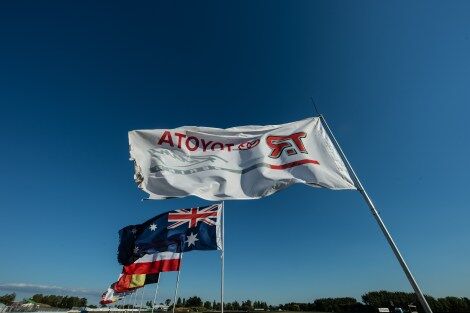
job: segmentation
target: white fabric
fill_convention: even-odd
[[[165,251],[167,252],[161,252],[150,254],[146,254],[140,258],[135,261],[134,263],[145,263],[159,261],[163,260],[180,259],[180,253]]]
[[[130,156],[135,162],[135,179],[139,187],[149,194],[150,199],[160,199],[193,195],[209,200],[234,199],[253,199],[266,196],[285,188],[295,183],[301,183],[316,187],[335,189],[356,189],[352,180],[345,166],[318,117],[314,117],[295,122],[280,125],[260,126],[246,126],[223,129],[203,127],[186,126],[174,129],[144,130],[129,131]]]
[[[110,287],[105,294],[102,295],[101,300],[102,301],[109,303],[113,303],[121,299],[121,298],[118,293],[117,295],[116,295],[114,290]]]

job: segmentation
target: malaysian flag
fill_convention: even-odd
[[[133,263],[138,259],[146,254],[151,254],[168,251],[171,252],[184,252],[194,250],[222,250],[221,229],[221,203],[208,206],[175,210],[160,214],[152,218],[141,224],[127,226],[119,231],[120,241],[118,251],[118,262],[124,265],[129,265]]]

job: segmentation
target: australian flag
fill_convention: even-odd
[[[184,252],[194,250],[213,250],[222,249],[221,230],[221,203],[208,206],[170,211],[156,216],[139,225],[130,225],[123,228],[119,231],[120,240],[118,250],[118,260],[121,265],[129,265],[145,254],[168,251],[179,252]]]

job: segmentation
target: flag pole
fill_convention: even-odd
[[[352,177],[357,188],[363,197],[380,228],[387,240],[391,248],[402,268],[412,287],[422,306],[426,313],[433,313],[420,288],[408,267],[398,248],[378,212],[374,204],[362,184],[352,167],[328,125],[324,117],[320,114],[320,120],[324,126],[329,136],[332,140],[345,164],[348,170],[352,175]]]
[[[175,292],[174,297],[172,312],[173,313],[175,312],[175,308],[177,295],[179,286],[180,275],[182,262],[183,256],[183,249],[181,249],[180,264],[180,265],[177,276]]]
[[[222,201],[222,209],[221,213],[222,217],[221,223],[222,239],[221,261],[221,309],[221,313],[225,312],[224,311],[224,252],[225,248],[224,231],[225,226],[224,221],[225,210],[224,201]]]
[[[127,310],[126,306],[128,301],[126,300],[128,300],[127,296],[124,296],[123,302],[123,306],[124,312],[127,312]]]
[[[125,306],[125,313],[127,313],[130,307],[130,302],[132,301],[132,297],[133,293],[129,294],[131,295],[126,296],[127,300]]]
[[[134,312],[135,307],[137,303],[137,292],[138,288],[135,292],[134,300],[133,303],[132,308],[132,312]]]
[[[157,296],[159,287],[160,275],[161,274],[159,274],[157,282],[156,287],[155,293],[152,305],[152,311],[150,312],[154,313],[154,309]]]
[[[140,307],[139,305],[139,310],[138,312],[140,313],[141,311],[142,306],[143,304],[144,294],[145,284],[142,289]]]

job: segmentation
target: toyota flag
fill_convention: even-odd
[[[303,183],[311,186],[339,190],[356,188],[342,160],[324,128],[319,117],[315,117],[280,125],[258,126],[243,126],[224,129],[203,127],[186,126],[174,129],[136,130],[129,132],[130,155],[135,164],[135,180],[139,187],[149,194],[149,199],[161,199],[193,195],[209,200],[236,199],[254,199],[267,196],[296,183]]]

